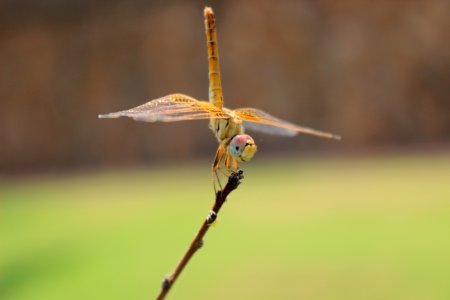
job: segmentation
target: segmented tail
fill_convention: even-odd
[[[216,26],[215,19],[213,11],[210,7],[205,7],[204,11],[205,23],[205,30],[207,41],[208,58],[209,76],[209,100],[212,104],[221,109],[223,106],[223,97],[220,74],[219,59],[217,43],[217,39]]]

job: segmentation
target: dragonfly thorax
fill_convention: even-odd
[[[236,118],[232,117],[225,119],[210,119],[210,127],[212,131],[213,131],[220,144],[221,143],[229,144],[230,141],[234,136],[243,134],[244,132],[241,119]]]

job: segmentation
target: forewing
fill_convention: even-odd
[[[340,136],[334,134],[321,131],[306,127],[300,126],[294,124],[277,118],[261,110],[253,108],[241,108],[235,110],[235,115],[244,121],[244,127],[248,129],[265,133],[286,136],[293,136],[300,133],[308,134],[326,138],[340,139]]]
[[[186,95],[180,94],[172,94],[161,98],[150,101],[142,105],[127,110],[106,114],[99,115],[99,118],[109,118],[130,117],[137,121],[154,122],[160,121],[165,122],[170,122],[188,120],[194,120],[216,118],[229,118],[229,115],[208,102],[200,101]]]

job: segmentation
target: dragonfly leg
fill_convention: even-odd
[[[230,174],[237,172],[239,168],[238,161],[236,158],[232,157],[228,150],[227,153],[225,161],[225,166],[227,170]]]
[[[219,166],[217,169],[214,169],[213,167],[213,182],[214,188],[216,193],[221,190],[222,190],[221,178],[227,178],[234,172],[231,170],[225,169],[226,170],[230,173],[228,174],[224,171],[224,168]]]
[[[215,194],[223,189],[222,188],[220,181],[219,174],[218,175],[217,170],[212,170],[212,174],[213,184]]]
[[[224,144],[220,144],[217,150],[215,159],[212,167],[213,179],[213,183],[214,189],[216,193],[222,189],[221,181],[219,175],[220,173],[226,177],[229,175],[225,174],[221,168],[222,161],[226,158],[226,147]]]
[[[233,171],[231,167],[231,164],[232,158],[229,152],[230,151],[227,151],[225,161],[225,167],[231,174]]]
[[[233,158],[232,157],[233,166],[237,171],[239,168],[238,162],[237,159]]]

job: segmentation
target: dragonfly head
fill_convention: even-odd
[[[245,162],[249,160],[253,157],[257,150],[257,146],[255,144],[254,140],[248,135],[245,134],[241,135],[237,135],[233,137],[230,143],[229,148],[230,153],[232,156],[240,161]]]

